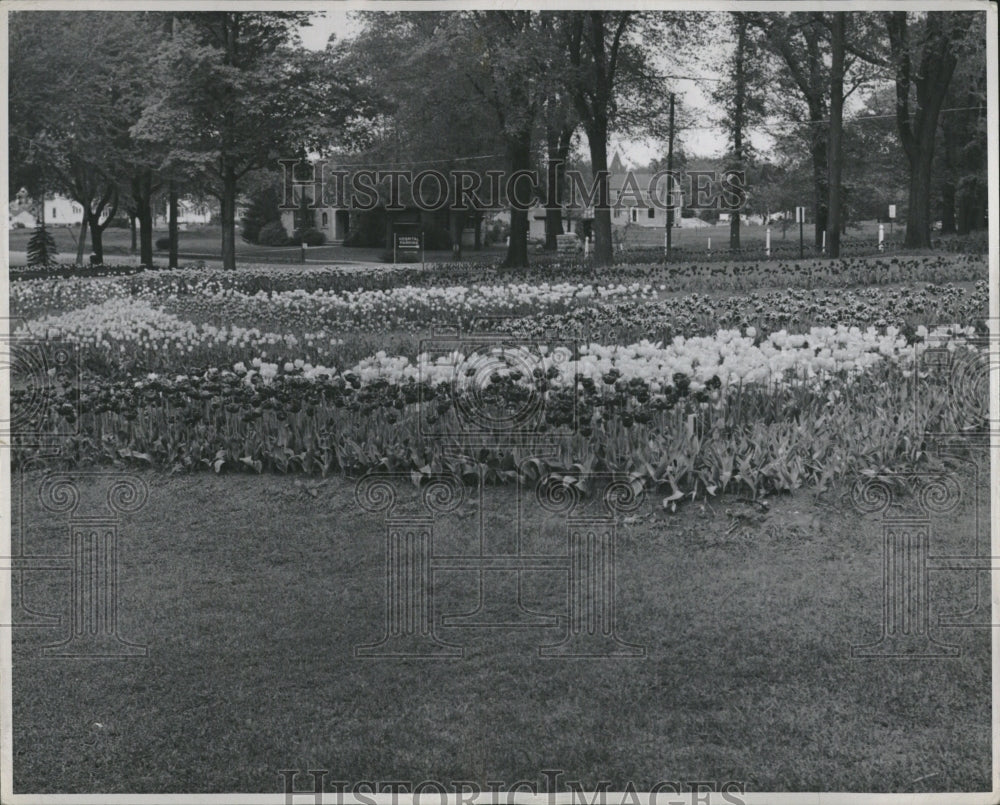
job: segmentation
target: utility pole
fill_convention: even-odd
[[[667,162],[668,182],[668,202],[665,247],[666,251],[666,258],[669,262],[671,257],[672,241],[672,231],[674,219],[673,198],[673,160],[675,125],[675,93],[670,93],[669,120],[669,133]]]

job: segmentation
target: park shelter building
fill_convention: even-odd
[[[327,243],[342,244],[350,230],[350,213],[347,208],[331,206],[320,209],[309,209],[312,219],[313,228],[323,233],[326,237]],[[295,223],[296,210],[283,210],[281,214],[281,222],[287,234],[291,236],[296,228]],[[296,203],[300,200],[296,190],[295,199]]]

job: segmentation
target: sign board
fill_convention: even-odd
[[[805,212],[806,208],[801,206],[796,208],[796,223],[805,223]]]
[[[892,204],[889,207],[888,216],[891,220],[896,218],[896,205]]]
[[[396,248],[399,253],[406,253],[419,254],[421,247],[420,241],[421,241],[420,235],[416,234],[410,234],[396,233]]]
[[[423,234],[412,224],[402,231],[393,231],[393,262],[423,262]]]

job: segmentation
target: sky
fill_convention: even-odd
[[[726,139],[721,127],[714,124],[712,119],[715,114],[705,92],[695,81],[688,79],[674,79],[673,83],[678,109],[682,105],[687,113],[686,117],[697,121],[697,127],[679,134],[677,142],[682,143],[686,153],[692,156],[717,156],[725,151]],[[338,39],[346,39],[356,35],[360,27],[351,17],[352,12],[345,10],[328,10],[314,15],[310,26],[301,30],[301,36],[304,46],[313,50],[324,49],[331,34],[335,34]],[[666,143],[628,140],[612,137],[609,150],[609,156],[618,150],[626,164],[638,168],[646,167],[652,159],[666,157]],[[767,151],[772,143],[771,138],[763,131],[750,133],[750,140],[758,150]],[[665,65],[663,70],[669,73],[669,67]],[[706,72],[707,77],[719,77]],[[585,139],[583,149],[585,155]]]

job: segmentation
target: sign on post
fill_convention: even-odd
[[[412,256],[413,260],[404,260],[407,262],[415,262],[419,254],[420,263],[424,263],[423,254],[423,232],[394,232],[394,263],[398,262],[401,258]]]

